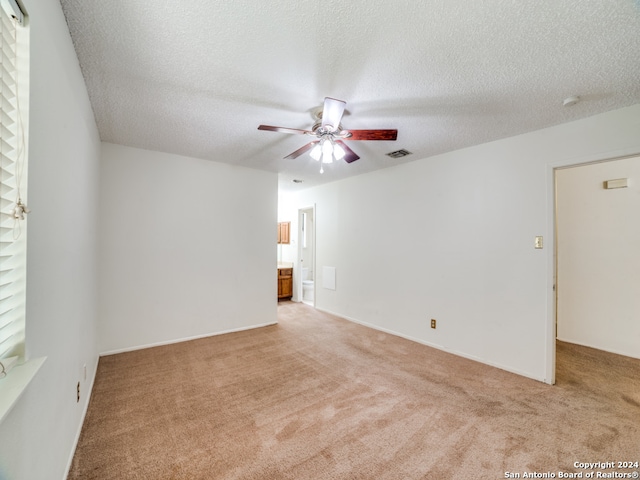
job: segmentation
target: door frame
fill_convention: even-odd
[[[545,383],[556,384],[556,349],[557,327],[557,252],[557,199],[556,170],[631,158],[640,154],[637,148],[608,152],[597,158],[590,157],[569,159],[546,164],[547,190],[547,227],[548,237],[546,249],[547,273],[547,308],[545,354],[546,363],[545,376]]]
[[[312,261],[311,269],[312,267],[314,286],[313,305],[314,309],[316,305],[316,295],[317,285],[316,278],[317,274],[316,269],[316,254],[317,250],[316,235],[316,224],[317,220],[316,211],[316,204],[311,204],[313,205],[298,208],[298,226],[297,230],[298,238],[298,248],[296,266],[298,273],[296,282],[297,296],[297,300],[302,303],[303,299],[302,275],[303,251],[303,214],[311,211],[313,215],[313,231],[311,232],[313,244]]]

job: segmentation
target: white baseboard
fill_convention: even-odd
[[[157,342],[149,344],[141,345],[106,351],[99,354],[100,357],[105,356],[150,348],[184,342],[204,338],[238,332],[269,326],[276,325],[278,321],[268,323],[249,326],[217,332],[170,340]]]
[[[96,357],[96,361],[93,369],[93,376],[91,377],[89,385],[88,385],[86,397],[84,401],[83,409],[78,427],[73,444],[67,463],[63,480],[67,480],[70,470],[80,437],[88,409],[90,401],[97,372],[98,357]]]
[[[455,350],[449,349],[441,345],[435,344],[391,330],[353,318],[346,316],[324,309],[316,307],[316,309],[351,322],[376,330],[405,339],[411,341],[455,355],[493,367],[528,378],[548,384],[551,383],[545,379],[533,376],[527,373],[494,362],[490,362],[475,356],[471,355]]]
[[[594,345],[589,344],[561,338],[556,339],[562,342],[590,348],[614,354],[632,358],[640,359],[640,354],[634,355],[624,352],[618,351],[611,349],[604,348],[600,346]]]

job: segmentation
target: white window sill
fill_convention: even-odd
[[[13,407],[46,360],[46,356],[40,358],[32,359],[11,369],[5,378],[0,379],[0,423],[2,422]]]

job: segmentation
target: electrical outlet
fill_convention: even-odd
[[[432,329],[436,329],[436,319],[431,319],[431,327]]]
[[[80,382],[78,382],[77,385],[77,403],[79,402],[80,398]]]

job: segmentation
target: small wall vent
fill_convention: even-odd
[[[392,158],[400,158],[412,154],[412,153],[405,149],[401,149],[385,154],[388,156]]]

